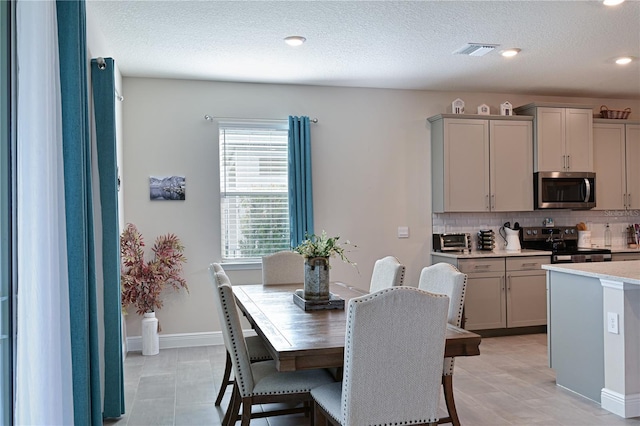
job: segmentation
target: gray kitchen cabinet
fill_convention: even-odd
[[[624,253],[612,253],[612,261],[631,261],[640,260],[640,252],[636,253],[631,253],[628,252]]]
[[[532,154],[532,119],[495,116],[489,119],[485,116],[466,116],[447,114],[429,118],[431,125],[433,212],[533,211]]]
[[[546,171],[557,172],[561,171],[588,172],[593,172],[593,111],[590,105],[575,105],[571,107],[560,106],[560,104],[533,103],[513,109],[515,113],[534,117],[534,171]]]
[[[464,309],[466,330],[487,330],[546,325],[546,273],[541,268],[541,264],[547,264],[551,262],[550,256],[525,256],[470,258],[453,258],[435,253],[431,255],[433,263],[443,262],[452,264],[468,275]]]
[[[596,210],[625,210],[640,209],[640,123],[622,123],[618,120],[595,119],[593,128],[594,158],[594,169],[597,177]]]
[[[506,258],[506,283],[507,327],[519,327],[545,325],[547,320],[546,279],[546,272],[541,269],[541,265],[552,261],[549,256],[532,256],[530,257],[518,257]]]

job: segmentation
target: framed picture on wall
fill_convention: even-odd
[[[150,196],[150,200],[154,201],[158,200],[185,201],[185,176],[150,176],[149,180]]]

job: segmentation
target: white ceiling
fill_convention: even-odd
[[[623,67],[613,63],[616,57],[626,54],[640,59],[640,0],[628,0],[617,7],[606,7],[599,1],[228,1],[87,1],[87,12],[100,28],[123,75],[242,82],[275,83],[449,91],[493,92],[541,95],[640,99],[640,60]],[[501,44],[499,48],[483,57],[452,55],[454,51],[470,42]],[[288,35],[303,35],[308,41],[299,48],[288,47],[282,40]],[[500,57],[498,50],[511,47],[522,48],[521,54],[511,59]]]

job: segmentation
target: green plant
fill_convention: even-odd
[[[307,258],[323,257],[330,258],[328,257],[338,256],[341,260],[354,266],[357,266],[357,264],[349,260],[345,254],[345,250],[338,241],[340,237],[328,237],[325,231],[323,230],[320,236],[314,234],[310,235],[306,234],[305,237],[306,239],[297,246],[293,250]],[[345,241],[345,245],[351,245],[350,241]],[[355,244],[353,247],[357,247]]]
[[[182,264],[186,262],[186,258],[183,253],[184,249],[178,237],[173,234],[158,236],[152,249],[154,256],[152,260],[144,261],[144,241],[141,234],[134,225],[129,223],[121,234],[120,241],[121,265],[121,300],[124,313],[129,303],[134,305],[138,314],[157,311],[163,306],[161,294],[166,285],[171,285],[176,292],[183,288],[189,292],[186,280],[181,276],[182,270]]]

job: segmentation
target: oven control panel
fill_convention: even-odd
[[[522,227],[522,241],[544,241],[556,239],[569,240],[578,240],[578,235],[577,228],[573,226],[566,227],[561,226],[557,227]]]

